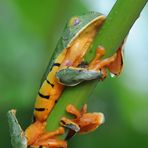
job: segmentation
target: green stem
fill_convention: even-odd
[[[126,37],[132,26],[138,17],[139,17],[140,13],[147,2],[147,0],[117,0],[117,1],[107,17],[107,18],[103,26],[99,32],[89,53],[86,56],[87,61],[89,61],[93,58],[95,54],[95,50],[99,44],[100,45],[103,46],[107,51],[106,55],[105,56],[107,57],[112,55],[123,41],[125,37]]]
[[[117,0],[117,1],[113,8],[109,14],[103,26],[98,33],[96,38],[93,43],[92,47],[89,51],[85,57],[87,61],[89,61],[94,57],[97,46],[100,45],[104,47],[107,51],[106,57],[112,55],[121,44],[124,39],[127,35],[130,29],[136,20],[139,16],[140,13],[145,5],[147,1],[148,0]],[[84,83],[74,87],[69,87],[65,88],[64,92],[60,98],[59,102],[58,103],[50,115],[47,121],[47,130],[52,131],[58,128],[59,126],[59,122],[62,116],[66,116],[66,117],[70,116],[65,112],[65,109],[68,104],[72,104],[79,108],[80,109],[85,102],[88,97],[93,90],[96,85],[97,85],[98,81],[94,81],[96,80],[90,82]],[[62,136],[63,140],[65,136]]]

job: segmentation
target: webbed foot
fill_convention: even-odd
[[[104,123],[104,115],[101,113],[86,113],[87,111],[87,107],[86,103],[82,108],[80,112],[77,108],[70,104],[70,105],[67,106],[66,109],[67,112],[74,115],[75,117],[74,119],[70,119],[63,117],[62,116],[60,124],[65,127],[69,129],[74,132],[70,132],[73,134],[68,135],[68,138],[72,137],[76,132],[81,133],[87,133],[93,131],[102,124]]]

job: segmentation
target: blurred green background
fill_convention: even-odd
[[[0,144],[2,148],[11,148],[6,114],[9,109],[16,108],[18,112],[17,111],[18,118],[23,128],[26,128],[31,121],[33,104],[40,84],[40,80],[45,70],[51,55],[54,49],[62,31],[65,23],[72,15],[78,15],[89,10],[99,11],[107,15],[115,2],[115,0],[45,0],[42,1],[38,0],[1,0],[0,3]],[[106,118],[106,123],[94,132],[86,135],[76,136],[69,142],[69,148],[89,148],[93,147],[110,148],[133,148],[147,148],[148,144],[148,52],[147,48],[148,38],[148,4],[141,14],[140,18],[136,22],[129,34],[125,48],[124,71],[118,79],[110,78],[108,77],[104,82],[99,84],[90,97],[88,103],[89,111],[99,111],[104,113]]]

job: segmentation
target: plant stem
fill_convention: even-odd
[[[104,46],[107,51],[105,56],[108,56],[112,55],[121,44],[128,33],[130,29],[136,20],[139,16],[140,13],[145,5],[147,1],[148,0],[117,0],[117,1],[113,8],[109,14],[105,22],[97,35],[97,36],[94,41],[92,47],[88,52],[85,57],[85,58],[88,62],[94,57],[96,49],[98,45]],[[81,84],[77,86],[73,87],[69,87],[65,88],[64,92],[60,98],[59,102],[57,104],[50,115],[47,121],[47,129],[48,131],[52,131],[58,128],[59,126],[59,122],[62,116],[64,116],[69,117],[69,116],[65,111],[65,109],[68,104],[72,104],[76,106],[76,107],[80,109],[85,102],[88,97],[98,82],[97,80],[93,80],[93,81]],[[62,139],[66,138],[62,135]]]
[[[107,50],[106,57],[111,56],[114,52],[115,54],[116,49],[120,46],[124,39],[126,37],[132,26],[136,20],[140,15],[140,13],[147,2],[147,0],[117,0],[117,1],[107,17],[107,18],[103,26],[99,32],[95,40],[94,40],[92,48],[91,48],[89,53],[86,56],[87,61],[89,61],[93,58],[95,54],[95,50],[99,44],[100,45],[103,46]]]

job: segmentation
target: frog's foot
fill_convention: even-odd
[[[34,148],[37,147],[53,148],[67,148],[67,142],[63,140],[59,140],[55,138],[60,135],[65,133],[65,131],[63,127],[59,127],[56,131],[43,133],[43,134],[30,146]]]
[[[77,132],[81,133],[85,133],[90,132],[94,130],[99,126],[104,123],[104,115],[101,113],[86,113],[87,109],[87,107],[85,104],[82,108],[80,112],[76,107],[75,107],[72,105],[68,105],[66,109],[67,112],[71,114],[75,115],[76,118],[72,119],[68,119],[64,117],[61,120],[61,125],[70,129],[73,130],[73,128],[70,128],[74,125],[76,125],[81,129]]]
[[[105,56],[105,49],[101,46],[99,46],[96,51],[96,55],[94,59],[93,59],[89,65],[89,69],[98,70],[99,70],[110,65],[111,63],[115,61],[117,54],[116,53],[112,56],[108,58],[102,60],[100,59],[104,54]]]
[[[116,75],[119,75],[122,70],[123,64],[123,45],[121,45],[113,56],[110,57],[102,60],[100,58],[105,55],[105,49],[101,46],[98,47],[96,51],[96,55],[94,59],[93,59],[89,65],[89,69],[92,69],[98,71],[103,69],[103,74],[106,74],[102,76],[105,77],[107,76],[107,73],[105,72],[105,68],[108,68],[110,72]]]
[[[22,148],[27,148],[27,139],[21,127],[18,122],[18,121],[16,117],[16,110],[13,109],[13,110],[8,111],[8,119],[9,127],[11,138],[11,142],[13,147]]]
[[[63,126],[69,129],[70,129],[75,132],[79,132],[80,131],[80,127],[77,123],[76,120],[79,120],[81,118],[82,114],[86,113],[87,107],[86,103],[82,108],[80,112],[76,107],[72,106],[74,105],[69,104],[66,108],[66,111],[71,114],[75,116],[75,118],[73,119],[69,119],[65,117],[62,117],[60,122],[61,126]]]
[[[116,59],[114,61],[114,63],[113,61],[110,65],[109,64],[107,68],[108,68],[111,73],[118,76],[122,71],[123,67],[123,46],[122,44],[120,48],[118,48],[118,49],[116,53],[117,53]]]
[[[99,64],[98,63],[102,62],[101,61],[100,58],[101,60],[101,56],[102,58],[105,54],[105,49],[101,46],[99,46],[96,50],[96,54],[94,58],[89,65],[90,70],[91,69],[95,69],[95,66]]]

